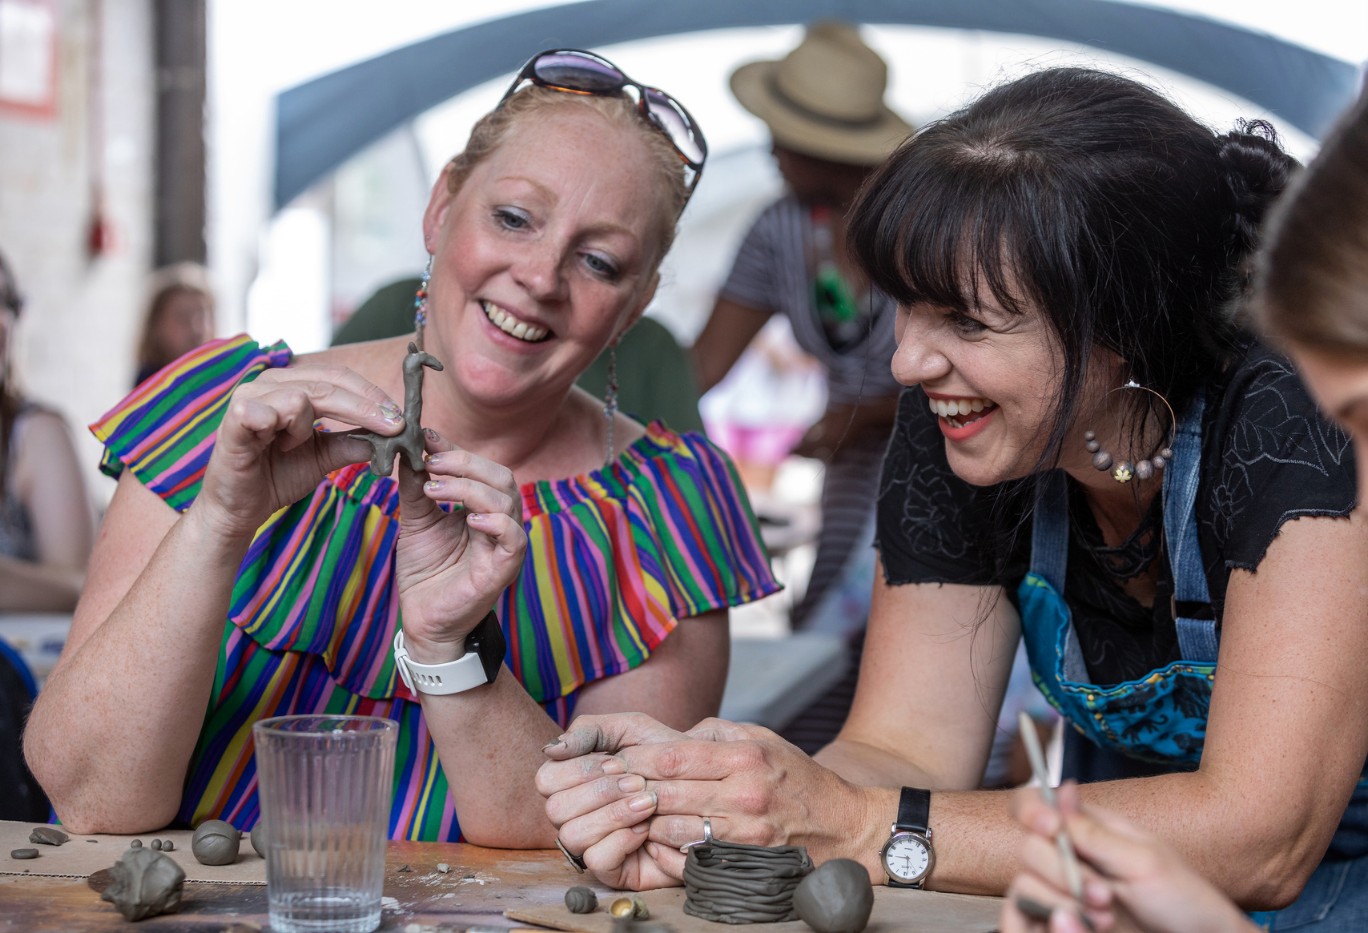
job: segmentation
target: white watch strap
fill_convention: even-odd
[[[393,644],[393,650],[396,666],[405,686],[414,692],[435,695],[448,695],[462,692],[488,683],[479,654],[468,650],[461,658],[440,664],[430,665],[419,663],[411,659],[404,645],[402,629],[396,632]]]

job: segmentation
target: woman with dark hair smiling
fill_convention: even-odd
[[[1368,524],[1354,511],[1354,465],[1348,438],[1320,415],[1290,364],[1244,330],[1237,313],[1262,217],[1294,166],[1264,123],[1217,135],[1143,84],[1090,69],[1061,68],[1038,72],[997,88],[908,141],[876,172],[852,210],[852,242],[871,280],[900,304],[893,373],[907,387],[883,475],[878,534],[881,567],[857,695],[847,726],[813,762],[762,729],[708,720],[684,736],[637,717],[590,717],[571,724],[537,778],[561,833],[607,881],[628,876],[665,884],[683,868],[678,846],[708,834],[734,842],[807,845],[816,861],[849,856],[888,884],[1000,895],[1012,877],[1020,834],[1004,793],[977,791],[1014,650],[1023,637],[1037,684],[1068,722],[1065,767],[1085,804],[1114,809],[1157,836],[1246,909],[1279,911],[1273,928],[1356,929],[1356,901],[1368,897],[1364,764],[1368,753],[1368,696],[1355,689],[1368,662]],[[657,807],[642,816],[616,807],[594,761],[560,761],[584,753],[646,778]],[[650,817],[648,837],[620,830]]]

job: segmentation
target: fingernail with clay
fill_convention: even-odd
[[[382,415],[385,420],[391,423],[401,423],[403,420],[402,412],[393,403],[385,403],[380,406],[380,410]]]
[[[639,812],[651,809],[655,807],[657,802],[657,798],[655,792],[645,792],[633,798],[629,801],[628,805],[631,810]]]
[[[424,483],[424,488],[427,490],[436,490],[440,488],[441,484],[438,480],[429,480]]]
[[[622,774],[626,772],[625,764],[619,759],[615,757],[609,757],[604,759],[601,765],[601,772],[609,775]]]
[[[646,785],[645,779],[639,775],[626,775],[618,780],[618,789],[625,793],[633,793],[644,790]]]
[[[541,747],[544,753],[550,751],[562,748],[565,746],[565,742],[563,738],[559,738]]]
[[[441,461],[441,453],[425,453],[425,459],[428,464],[432,466],[440,465]]]

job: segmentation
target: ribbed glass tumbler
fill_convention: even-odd
[[[270,927],[276,933],[369,933],[379,927],[397,723],[380,717],[303,715],[261,719],[253,727],[266,854]]]

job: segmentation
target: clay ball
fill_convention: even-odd
[[[267,848],[266,833],[264,821],[259,820],[255,827],[252,829],[249,837],[252,847],[261,858],[266,858],[267,854]]]
[[[593,912],[597,908],[598,904],[596,893],[590,888],[581,885],[569,888],[566,892],[564,899],[567,909],[573,914],[585,914]]]
[[[794,892],[793,905],[798,917],[819,933],[859,933],[866,927],[874,902],[874,895],[867,871],[859,863],[849,859],[834,859],[823,864],[804,878]]]
[[[185,874],[173,860],[149,848],[129,848],[111,869],[113,883],[101,894],[101,898],[114,904],[127,921],[134,921],[177,910],[180,904]]]
[[[209,820],[200,824],[192,836],[192,854],[202,864],[212,866],[222,866],[234,863],[238,856],[241,832],[223,820]]]

